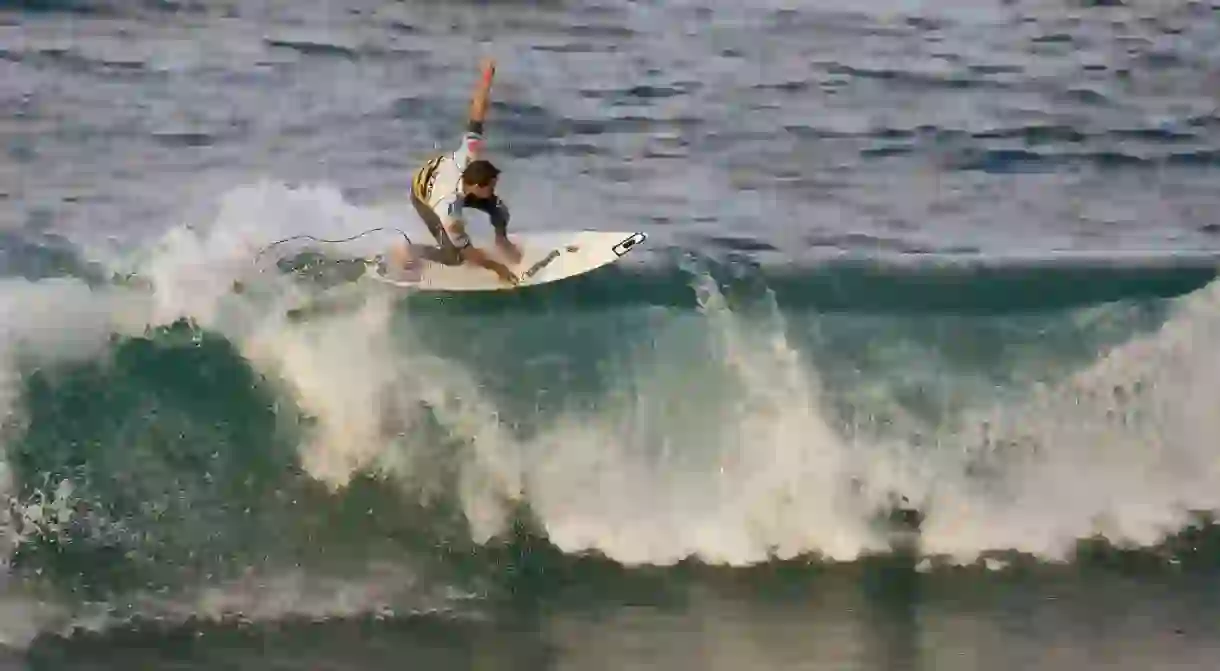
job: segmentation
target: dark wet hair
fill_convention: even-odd
[[[500,170],[488,160],[480,159],[471,162],[465,169],[462,174],[462,182],[468,186],[488,186],[500,174]]]

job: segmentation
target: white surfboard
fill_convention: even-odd
[[[370,268],[369,277],[380,282],[420,291],[467,292],[510,290],[545,284],[583,274],[617,261],[644,242],[647,236],[641,232],[570,231],[566,232],[534,232],[510,233],[510,237],[522,252],[521,261],[508,265],[521,281],[516,285],[507,284],[491,271],[471,264],[450,266],[424,261],[416,277],[400,276],[392,271],[385,275],[375,268]],[[502,262],[506,261],[490,241],[477,240],[476,244]]]

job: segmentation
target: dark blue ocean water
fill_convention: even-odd
[[[7,669],[331,669],[1082,669],[1215,668],[1220,635],[1218,404],[1220,299],[1214,279],[1220,244],[1220,7],[1207,2],[754,2],[414,2],[29,0],[0,3],[0,469],[4,497],[0,634]],[[454,142],[483,54],[499,60],[488,134],[516,229],[646,230],[650,244],[616,266],[558,285],[490,297],[405,296],[352,279],[349,258],[382,252],[392,233],[309,250],[329,258],[285,273],[251,262],[262,246],[294,234],[341,238],[386,225],[423,232],[404,196],[411,169],[430,151]]]

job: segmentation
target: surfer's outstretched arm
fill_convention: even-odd
[[[490,58],[485,58],[481,64],[481,77],[473,95],[469,109],[468,124],[468,131],[483,136],[486,114],[489,104],[491,87],[495,72],[495,60]]]

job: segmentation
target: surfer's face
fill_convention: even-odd
[[[466,185],[467,194],[468,193],[482,199],[488,199],[494,196],[497,178],[493,178],[487,185],[477,186],[479,185]]]

